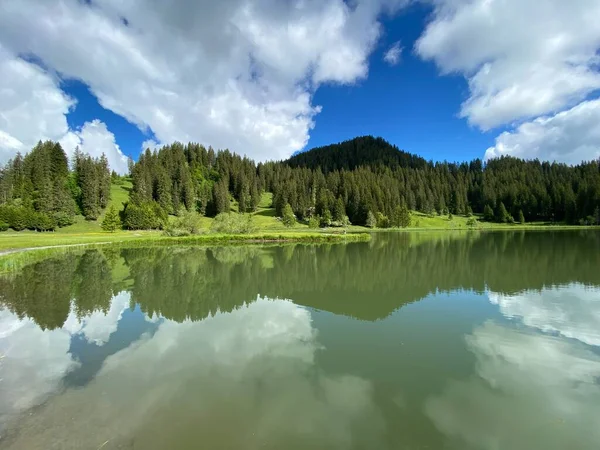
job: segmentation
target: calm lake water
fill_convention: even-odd
[[[344,245],[200,248],[101,249],[58,257],[34,265],[0,283],[0,449],[338,449],[575,450],[600,448],[600,231],[528,232],[455,234],[377,234],[371,242]]]

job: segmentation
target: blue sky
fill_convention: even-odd
[[[0,163],[31,149],[39,139],[57,140],[70,155],[76,147],[95,156],[106,153],[113,169],[126,172],[128,156],[136,158],[143,147],[155,148],[176,141],[191,141],[231,150],[257,160],[284,159],[294,152],[367,134],[382,137],[405,150],[432,160],[461,161],[505,155],[573,163],[600,157],[600,73],[599,68],[600,30],[593,18],[600,16],[600,1],[591,0],[369,0],[229,0],[225,2],[182,0],[146,4],[108,0],[50,2],[43,0],[20,0],[0,3]],[[397,62],[385,57],[392,48],[401,48]]]

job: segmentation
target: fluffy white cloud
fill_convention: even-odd
[[[5,162],[19,152],[25,154],[40,140],[58,140],[70,157],[78,145],[82,151],[98,157],[105,152],[112,168],[121,174],[127,172],[127,160],[116,143],[114,135],[109,131],[104,123],[98,120],[85,123],[80,130],[69,130],[66,116],[76,104],[75,100],[69,97],[61,90],[58,79],[52,74],[31,63],[10,54],[0,45],[0,76],[4,82],[0,93],[0,164]]]
[[[13,157],[18,151],[24,153],[30,150],[38,140],[48,139],[57,140],[68,134],[68,125],[65,115],[75,106],[75,101],[63,93],[58,86],[58,80],[52,75],[44,71],[37,66],[15,57],[8,53],[2,46],[0,41],[0,76],[2,83],[0,90],[0,164]]]
[[[543,448],[549,450],[561,450],[567,448],[596,449],[600,440],[600,431],[597,425],[598,407],[600,400],[600,357],[584,346],[564,339],[498,325],[488,321],[467,337],[467,345],[476,357],[477,375],[464,380],[450,382],[440,396],[430,398],[426,403],[425,410],[441,432],[467,442],[473,448],[494,450],[502,448],[519,449]]]
[[[400,41],[397,41],[386,51],[383,58],[385,62],[392,66],[397,65],[401,60],[403,48]]]
[[[72,131],[66,134],[60,141],[67,154],[72,155],[77,147],[83,152],[89,154],[94,157],[100,157],[104,152],[109,162],[110,168],[120,174],[125,174],[128,170],[128,160],[116,142],[114,134],[108,130],[106,124],[96,119],[86,123],[78,130]]]
[[[99,0],[89,4],[76,0],[49,2],[42,0],[25,0],[17,2],[3,2],[0,6],[0,41],[14,53],[32,52],[45,63],[65,76],[79,79],[88,84],[103,106],[123,116],[143,129],[150,128],[161,143],[190,140],[225,148],[260,159],[285,157],[304,146],[320,108],[311,104],[312,93],[322,82],[351,83],[368,75],[367,59],[380,33],[377,17],[384,10],[391,11],[403,4],[402,0],[360,0],[350,3],[340,0],[297,0],[286,2],[275,0],[233,0],[225,2],[180,0],[176,2]]]
[[[147,336],[108,358],[94,380],[82,388],[69,390],[51,399],[34,415],[23,417],[21,424],[23,430],[35,430],[35,433],[22,432],[17,435],[15,446],[19,448],[65,444],[64,437],[79,448],[96,448],[108,439],[114,448],[134,442],[142,448],[166,448],[182,436],[189,442],[210,442],[229,448],[266,446],[279,449],[292,439],[299,443],[322,442],[328,449],[383,445],[384,421],[373,401],[371,383],[355,376],[326,374],[315,368],[315,355],[320,347],[309,311],[288,301],[259,299],[230,313],[219,313],[202,321],[177,323],[165,320],[152,336]],[[164,428],[166,418],[174,427]]]
[[[462,105],[461,116],[468,118],[471,123],[487,129],[516,120],[530,118],[560,110],[584,99],[586,95],[600,87],[600,72],[596,69],[599,62],[597,51],[600,46],[600,29],[595,18],[600,16],[600,3],[596,0],[578,0],[567,2],[560,0],[435,0],[434,16],[415,46],[418,55],[436,62],[444,73],[461,73],[469,80],[470,98]]]
[[[600,158],[600,100],[584,101],[573,108],[549,117],[542,117],[520,125],[515,131],[501,133],[496,139],[495,146],[487,149],[485,156],[486,159],[507,155],[528,159],[537,158],[547,160],[554,160],[574,164]]]

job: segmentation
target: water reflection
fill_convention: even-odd
[[[110,438],[111,448],[178,448],[178,443],[202,442],[209,448],[264,448],[305,448],[309,443],[317,448],[347,448],[352,445],[377,444],[381,439],[383,428],[382,417],[373,402],[371,384],[366,380],[350,375],[326,375],[315,366],[315,353],[320,349],[309,311],[290,302],[259,299],[228,314],[219,313],[201,322],[185,321],[181,324],[166,319],[153,336],[145,335],[133,345],[107,358],[93,382],[81,389],[69,390],[49,403],[38,414],[24,419],[20,426],[25,429],[35,428],[39,433],[22,435],[17,448],[37,448],[48,442],[59,443],[60,448],[94,448]],[[72,411],[78,411],[77,417],[71,417]]]
[[[370,243],[313,246],[295,245],[264,247],[103,249],[74,252],[34,264],[0,282],[0,422],[1,448],[97,448],[108,440],[104,448],[174,448],[201,441],[206,448],[375,448],[522,449],[597,448],[600,441],[596,417],[600,417],[600,232],[518,232],[514,233],[412,234],[377,235]]]

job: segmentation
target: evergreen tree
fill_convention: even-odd
[[[508,223],[509,221],[509,215],[503,202],[500,202],[500,203],[497,209],[495,218],[497,222],[504,223]]]
[[[289,203],[286,203],[285,207],[284,207],[282,219],[283,224],[287,227],[292,227],[294,226],[296,222],[296,218],[292,209],[292,208]]]
[[[370,228],[375,228],[377,224],[377,223],[376,219],[374,215],[370,210],[367,215],[366,226]]]
[[[102,222],[101,226],[104,231],[114,232],[121,228],[121,221],[117,210],[113,204],[108,209]]]
[[[494,219],[494,213],[492,209],[489,204],[486,204],[484,208],[483,214],[486,221],[493,221]]]
[[[519,210],[518,215],[518,221],[520,224],[524,224],[525,222],[525,218],[522,210]]]

